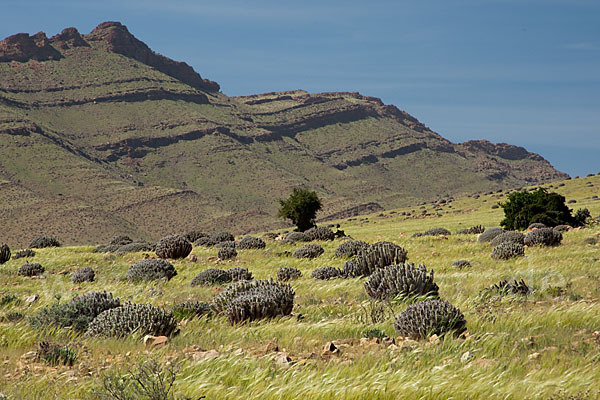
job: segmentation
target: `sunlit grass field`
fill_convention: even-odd
[[[101,388],[101,377],[109,371],[124,370],[147,358],[177,363],[181,367],[172,391],[181,398],[234,399],[475,399],[594,398],[599,397],[600,362],[600,244],[586,245],[583,239],[600,235],[600,225],[565,232],[562,245],[554,248],[526,248],[525,257],[508,261],[492,260],[490,244],[478,243],[476,235],[454,235],[457,230],[475,225],[499,226],[503,209],[491,207],[507,198],[496,193],[475,198],[460,198],[435,210],[431,204],[426,205],[427,216],[417,218],[401,216],[401,211],[423,212],[418,206],[338,222],[347,235],[372,243],[387,239],[407,249],[409,261],[434,270],[441,297],[461,309],[466,318],[468,333],[463,337],[418,342],[397,338],[392,321],[408,304],[402,303],[380,304],[370,299],[363,290],[364,279],[335,279],[322,282],[309,277],[316,267],[331,265],[341,268],[346,260],[332,256],[341,241],[321,242],[326,254],[312,260],[299,260],[283,254],[301,246],[269,241],[265,250],[239,250],[236,261],[216,262],[217,249],[195,247],[196,263],[187,259],[171,261],[179,274],[167,282],[131,284],[124,278],[128,267],[145,256],[140,252],[122,256],[94,253],[92,247],[41,249],[32,260],[45,266],[44,279],[20,278],[16,272],[25,260],[11,260],[0,267],[0,298],[13,294],[18,300],[0,306],[0,318],[17,311],[26,316],[18,322],[0,321],[0,391],[10,399],[93,399]],[[229,268],[236,266],[248,267],[256,279],[274,277],[279,267],[296,266],[304,276],[291,282],[296,293],[294,309],[291,316],[233,326],[223,317],[195,319],[181,323],[181,333],[156,350],[145,345],[140,335],[118,340],[89,338],[66,329],[35,330],[26,319],[47,305],[90,291],[107,291],[124,300],[170,308],[190,298],[208,302],[219,290],[215,287],[189,287],[190,280],[199,272],[210,267]],[[551,189],[578,203],[568,205],[574,209],[587,207],[595,218],[600,214],[600,201],[591,198],[599,193],[600,175],[555,183]],[[44,339],[72,347],[78,355],[74,366],[52,367],[22,358]],[[528,296],[484,296],[481,290],[504,279],[522,279],[535,290]],[[82,266],[91,266],[96,272],[96,282],[72,285],[69,274]],[[454,233],[449,237],[411,238],[412,234],[434,227],[445,227]],[[391,340],[363,339],[366,329],[381,329]],[[468,259],[473,266],[462,270],[451,266],[456,259]],[[324,351],[325,344],[332,341],[340,351],[332,354]],[[24,300],[35,293],[40,299],[31,305]]]

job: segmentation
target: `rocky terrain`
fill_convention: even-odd
[[[316,189],[326,205],[318,217],[325,219],[410,205],[444,196],[496,190],[564,179],[567,175],[554,169],[545,159],[520,147],[481,140],[457,144],[450,142],[407,113],[376,98],[353,92],[311,94],[300,90],[230,98],[219,91],[219,85],[198,75],[190,66],[155,53],[118,22],[105,22],[84,36],[71,27],[50,38],[41,32],[31,36],[22,32],[0,41],[0,198],[3,205],[0,212],[4,240],[18,247],[27,244],[33,237],[50,233],[61,238],[65,244],[82,244],[109,238],[121,232],[143,239],[155,239],[165,234],[195,229],[226,228],[238,233],[282,225],[276,218],[277,199],[285,196],[295,185]]]

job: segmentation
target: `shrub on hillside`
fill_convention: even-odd
[[[199,318],[205,316],[212,316],[212,311],[210,303],[206,302],[192,301],[186,301],[176,305],[173,309],[172,313],[175,318],[179,320],[187,320],[195,318]]]
[[[236,244],[236,248],[241,250],[256,249],[264,249],[266,246],[265,242],[262,239],[246,235],[237,243]]]
[[[524,256],[524,248],[523,244],[518,243],[514,242],[504,242],[495,247],[494,247],[491,253],[491,257],[495,259],[506,260],[513,258],[520,257]]]
[[[173,259],[184,258],[188,256],[192,250],[192,245],[184,236],[180,235],[170,235],[163,238],[156,244],[155,248],[155,252],[158,257],[165,259]]]
[[[330,241],[335,239],[335,234],[330,228],[322,226],[316,226],[309,229],[304,232],[310,239],[312,241]]]
[[[113,245],[122,246],[133,242],[133,241],[129,236],[125,235],[118,235],[114,237],[109,241],[108,245]]]
[[[508,280],[503,280],[498,283],[491,286],[488,291],[494,292],[500,294],[514,294],[527,295],[533,291],[523,280],[519,281],[515,280],[512,282],[506,281]]]
[[[199,273],[192,279],[191,284],[192,287],[200,285],[212,285],[219,284],[217,285],[228,283],[232,281],[232,274],[227,271],[215,268],[209,268]]]
[[[172,264],[162,259],[146,259],[133,264],[126,273],[126,278],[130,281],[145,281],[156,280],[164,278],[169,280],[178,274]]]
[[[489,242],[495,238],[497,236],[505,232],[503,228],[497,227],[493,227],[487,229],[477,237],[479,238],[477,239],[479,243]]]
[[[61,245],[59,241],[56,238],[47,236],[42,236],[33,240],[28,247],[31,248],[39,248],[56,247],[60,247]]]
[[[250,273],[248,269],[241,267],[234,267],[227,270],[231,278],[231,281],[234,282],[242,280],[252,280],[253,276],[251,272]]]
[[[93,282],[95,278],[95,274],[94,270],[90,267],[82,267],[74,272],[71,277],[72,282],[76,284],[78,283],[87,282]]]
[[[542,245],[543,246],[559,246],[563,238],[560,232],[550,228],[542,228],[533,230],[525,234],[524,239],[524,244],[528,246]]]
[[[333,256],[338,258],[347,257],[351,257],[357,255],[358,253],[366,251],[370,245],[366,242],[358,240],[346,240],[338,246]]]
[[[471,264],[468,260],[461,259],[454,261],[451,265],[452,267],[459,268],[459,269],[471,267]]]
[[[368,251],[360,253],[344,264],[343,273],[344,277],[366,277],[370,275],[378,269],[391,265],[404,263],[407,259],[407,251],[401,247],[389,242],[378,242],[369,247]]]
[[[368,295],[373,298],[379,300],[384,300],[400,296],[406,297],[413,296],[427,296],[438,297],[438,286],[434,282],[433,270],[428,274],[425,265],[420,265],[416,268],[413,263],[406,263],[404,264],[392,265],[379,269],[369,276],[369,279],[364,283],[364,287]]]
[[[342,277],[342,270],[331,266],[326,266],[317,268],[311,273],[311,277],[315,279],[322,280],[327,280],[338,277]]]
[[[441,227],[435,227],[437,228],[432,228],[425,231],[425,232],[420,233],[416,233],[412,236],[414,237],[433,236],[439,236],[443,235],[446,236],[451,235],[451,233],[448,229]]]
[[[524,243],[524,234],[520,232],[512,231],[508,231],[500,234],[493,239],[490,244],[495,247],[502,243],[507,242],[517,243],[523,245]]]
[[[576,220],[571,214],[571,210],[566,206],[564,196],[557,193],[549,193],[545,188],[539,188],[535,191],[531,192],[523,191],[509,194],[507,202],[500,204],[504,211],[505,216],[501,223],[504,228],[512,230],[521,230],[526,229],[531,223],[542,223],[548,226],[555,226],[561,224],[566,224],[574,226],[580,226],[581,222]]]
[[[0,246],[0,264],[3,264],[10,260],[11,256],[11,252],[9,246],[6,244],[2,244],[4,245]]]
[[[399,336],[407,337],[417,340],[424,339],[432,335],[442,336],[451,333],[457,336],[466,331],[466,321],[460,310],[445,300],[426,300],[408,306],[406,310],[399,314],[394,323],[394,328]]]
[[[134,332],[140,335],[169,336],[177,332],[177,325],[178,321],[173,316],[172,312],[168,312],[158,307],[147,304],[143,305],[132,303],[126,303],[125,305],[107,310],[99,314],[95,319],[91,321],[86,332],[87,336],[124,337]]]
[[[146,251],[153,251],[155,247],[149,243],[141,242],[133,242],[128,244],[122,245],[116,250],[116,255],[121,255],[129,253],[139,252]]]
[[[41,264],[37,263],[26,263],[21,266],[18,271],[18,275],[21,276],[31,277],[32,276],[38,276],[43,274],[45,270],[43,266]]]
[[[287,242],[291,243],[302,242],[309,242],[311,241],[310,237],[303,232],[297,232],[293,231],[295,232],[289,232],[285,237],[284,241]]]
[[[296,258],[315,258],[323,254],[324,250],[321,245],[310,243],[305,245],[298,249],[293,252],[292,256]]]
[[[304,232],[314,226],[314,222],[317,211],[321,209],[322,205],[320,200],[316,193],[316,192],[300,188],[294,188],[288,199],[279,199],[280,205],[278,216],[282,218],[291,220],[297,227],[298,231]]]
[[[31,249],[22,249],[24,250],[20,250],[15,253],[12,258],[14,259],[25,258],[30,258],[35,256],[35,251]]]
[[[469,228],[465,228],[458,231],[457,230],[457,234],[479,234],[484,232],[485,230],[484,226],[480,225],[476,225],[478,226],[473,226]]]
[[[194,243],[198,240],[203,237],[209,237],[209,234],[205,232],[201,231],[191,231],[187,233],[183,236],[191,243]]]
[[[279,268],[276,274],[276,279],[279,281],[287,281],[291,280],[296,279],[302,276],[301,272],[298,268],[294,267],[283,267]]]
[[[237,252],[235,248],[236,247],[232,247],[227,246],[220,248],[218,252],[218,258],[221,260],[228,260],[233,259],[237,257]]]

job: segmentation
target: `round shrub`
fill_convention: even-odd
[[[30,323],[37,328],[43,328],[52,325],[63,327],[72,327],[74,330],[84,332],[88,327],[89,323],[101,313],[107,310],[120,307],[120,299],[112,297],[112,293],[108,294],[105,292],[89,292],[64,303],[54,304],[43,309],[37,314],[30,319]]]
[[[459,269],[471,267],[471,264],[468,260],[461,259],[454,261],[451,265],[452,267],[459,268]]]
[[[399,336],[407,337],[417,340],[423,339],[435,334],[441,337],[446,334],[451,333],[457,336],[466,331],[466,321],[460,310],[445,300],[427,300],[410,305],[397,318],[394,323],[394,327]]]
[[[200,285],[208,285],[223,284],[228,283],[232,281],[232,274],[227,271],[215,268],[209,268],[199,273],[192,279],[191,284],[192,287]]]
[[[24,250],[20,250],[15,253],[12,258],[14,259],[25,258],[30,258],[35,256],[35,251],[31,249],[22,249]]]
[[[228,260],[233,259],[237,257],[237,252],[235,248],[233,247],[226,246],[219,249],[218,254],[218,258],[221,260]]]
[[[0,264],[3,264],[10,260],[11,256],[11,252],[9,246],[6,244],[2,244],[4,245],[0,246]]]
[[[491,291],[496,292],[500,294],[512,294],[527,295],[533,291],[532,288],[527,285],[523,280],[519,281],[515,280],[512,283],[506,280],[502,280],[497,284],[491,286],[488,290]]]
[[[121,249],[121,245],[117,244],[113,244],[113,245],[108,244],[106,245],[101,245],[97,246],[94,250],[94,252],[99,253],[112,253],[116,252],[120,247]]]
[[[287,281],[291,280],[296,279],[302,276],[302,274],[300,270],[295,267],[280,267],[276,273],[276,277],[278,281]]]
[[[231,233],[227,232],[216,232],[210,236],[211,240],[215,243],[219,243],[227,241],[235,241],[234,237]]]
[[[234,282],[242,280],[252,280],[253,278],[252,273],[248,271],[248,269],[241,267],[234,267],[227,270],[231,277],[231,281]]]
[[[226,247],[235,249],[236,247],[236,242],[234,241],[223,241],[215,244],[214,247],[220,248],[224,248]]]
[[[360,253],[344,264],[343,271],[344,277],[366,277],[370,275],[378,269],[391,265],[404,263],[407,259],[407,251],[401,247],[389,242],[378,242],[369,247],[368,251]]]
[[[133,242],[133,241],[129,236],[125,235],[118,235],[114,237],[109,241],[108,245],[115,245],[122,246]]]
[[[194,243],[201,238],[205,237],[209,237],[208,233],[201,231],[190,231],[184,235],[187,240],[191,243]]]
[[[309,243],[294,251],[292,256],[296,258],[315,258],[323,254],[324,250],[321,246],[317,244]]]
[[[547,226],[543,223],[536,222],[531,224],[525,229],[529,230],[545,228],[547,228]]]
[[[213,246],[217,244],[211,237],[207,236],[205,237],[201,237],[195,241],[194,246],[212,247]]]
[[[302,242],[307,242],[311,241],[310,237],[303,232],[299,232],[293,231],[294,232],[289,232],[285,237],[284,241],[287,242],[291,243]]]
[[[116,255],[121,255],[125,254],[146,251],[154,251],[154,246],[148,243],[142,242],[133,242],[128,244],[122,245],[116,250]]]
[[[564,232],[568,231],[573,228],[572,227],[568,225],[561,224],[554,227],[553,229],[558,231],[560,232]]]
[[[309,229],[304,232],[309,238],[312,241],[320,240],[321,241],[329,241],[335,239],[335,234],[330,228],[321,226],[316,226]]]
[[[438,286],[434,282],[433,270],[428,275],[425,265],[420,265],[416,268],[413,263],[408,263],[404,264],[391,265],[377,270],[370,275],[368,280],[364,283],[364,287],[368,295],[373,298],[379,300],[389,299],[398,296],[406,297],[411,296],[427,296],[438,297]]]
[[[42,236],[33,240],[28,247],[31,248],[39,248],[56,247],[60,247],[61,245],[59,241],[56,238],[47,236]]]
[[[562,234],[558,231],[554,230],[550,228],[542,228],[540,229],[535,229],[525,234],[524,240],[524,244],[528,246],[542,245],[543,246],[557,246],[561,244],[562,238]]]
[[[517,243],[523,245],[524,243],[524,234],[520,232],[512,231],[507,231],[500,234],[491,240],[491,245],[495,247],[502,243],[507,242]]]
[[[184,258],[188,256],[192,250],[192,245],[184,236],[180,235],[170,235],[163,238],[156,244],[155,251],[158,257],[165,259],[168,258],[173,259]]]
[[[262,239],[246,235],[235,245],[237,249],[245,250],[250,249],[264,249],[266,246],[265,242]]]
[[[452,234],[451,233],[448,229],[441,227],[435,227],[437,228],[432,228],[423,232],[422,236],[438,236],[443,235],[447,236]]]
[[[37,263],[26,263],[19,268],[18,273],[19,276],[24,276],[28,277],[41,275],[43,274],[45,270],[43,266],[41,264]]]
[[[132,303],[126,303],[125,305],[107,310],[101,313],[89,324],[86,335],[91,336],[116,337],[123,337],[127,336],[133,332],[143,335],[149,334],[156,336],[170,336],[177,332],[177,322],[172,313],[148,304],[144,305]]]
[[[212,311],[210,303],[206,302],[192,301],[186,301],[178,304],[174,307],[172,312],[174,317],[179,320],[186,320],[195,318],[199,318],[203,316],[212,316]]]
[[[493,227],[487,229],[482,233],[478,236],[478,242],[480,243],[489,242],[502,233],[505,232],[503,228],[497,227]]]
[[[76,283],[89,282],[93,282],[95,277],[95,273],[93,269],[90,267],[82,267],[74,272],[71,277],[72,282],[76,284]]]
[[[317,268],[311,273],[311,277],[315,279],[322,280],[327,280],[338,277],[342,277],[342,270],[331,266],[326,266]]]
[[[491,257],[495,259],[506,260],[513,258],[518,257],[524,256],[524,247],[522,244],[514,242],[504,242],[493,248],[491,253]]]
[[[130,281],[145,281],[156,280],[164,278],[168,280],[177,275],[177,273],[173,265],[165,260],[159,259],[145,259],[134,264],[129,268],[126,274],[126,278]]]
[[[340,258],[347,257],[351,257],[357,255],[358,253],[366,251],[370,245],[366,242],[358,240],[346,240],[339,245],[334,254],[335,257]]]
[[[285,284],[268,280],[253,280],[251,281],[239,281],[228,286],[212,300],[212,308],[217,313],[223,313],[227,315],[229,320],[232,324],[245,321],[249,321],[266,318],[272,318],[281,315],[289,315],[292,310],[295,293],[289,284]]]

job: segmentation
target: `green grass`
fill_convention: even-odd
[[[332,257],[339,242],[324,242],[325,255],[311,261],[275,255],[297,247],[270,241],[264,250],[239,251],[238,260],[221,264],[217,267],[245,266],[258,278],[273,277],[280,266],[297,266],[304,275],[291,283],[297,293],[292,316],[232,326],[222,317],[182,322],[181,333],[160,349],[149,351],[137,336],[120,340],[87,338],[65,329],[34,330],[25,319],[15,322],[0,322],[0,346],[4,361],[0,368],[0,390],[10,399],[91,398],[107,369],[126,368],[149,356],[162,361],[179,360],[183,365],[175,383],[176,394],[190,397],[268,399],[385,399],[408,398],[441,399],[512,399],[549,398],[558,393],[582,396],[587,389],[594,399],[600,359],[600,339],[596,334],[600,317],[600,245],[584,245],[582,239],[600,233],[600,226],[566,232],[561,246],[554,248],[527,248],[525,258],[507,261],[490,259],[491,246],[477,243],[475,235],[452,235],[447,238],[411,238],[411,234],[442,225],[452,231],[477,224],[496,226],[503,212],[490,206],[503,198],[496,194],[474,198],[460,198],[428,217],[412,218],[388,212],[351,221],[339,221],[348,235],[371,242],[389,240],[406,247],[411,262],[421,263],[434,270],[441,297],[460,308],[467,319],[467,338],[447,338],[437,343],[396,340],[396,346],[360,342],[366,329],[379,329],[394,338],[393,318],[407,306],[402,303],[386,306],[376,322],[371,321],[378,305],[367,297],[361,279],[317,281],[308,277],[316,267],[330,265],[341,267],[345,261]],[[22,278],[15,275],[23,260],[11,260],[0,268],[0,296],[13,295],[19,299],[0,306],[0,316],[19,311],[29,317],[45,306],[91,290],[107,290],[124,300],[152,304],[169,308],[186,299],[208,301],[216,292],[214,288],[188,286],[197,272],[212,267],[216,249],[193,248],[199,262],[184,260],[172,261],[179,274],[168,282],[131,284],[123,278],[129,266],[143,257],[142,253],[116,256],[93,253],[93,246],[39,250],[34,260],[46,267],[45,279]],[[49,340],[74,349],[78,354],[74,367],[54,366],[19,360],[22,354],[36,349],[39,340]],[[567,181],[556,190],[577,201],[575,208],[588,207],[595,217],[600,213],[600,201],[591,200],[594,190],[585,184],[588,180],[599,184],[598,176]],[[507,296],[502,298],[482,295],[481,290],[503,279],[522,279],[535,290],[529,297]],[[96,282],[72,285],[67,273],[88,265],[96,270]],[[274,343],[293,360],[289,367],[276,364],[277,353],[264,353],[268,343]],[[323,346],[333,340],[342,351],[336,355],[322,355]],[[472,268],[457,270],[449,265],[458,258],[471,260]],[[217,350],[218,356],[204,359],[193,356],[199,351]],[[29,307],[23,300],[31,294],[39,294],[40,300]],[[460,358],[466,351],[473,352],[473,360],[465,365]]]

